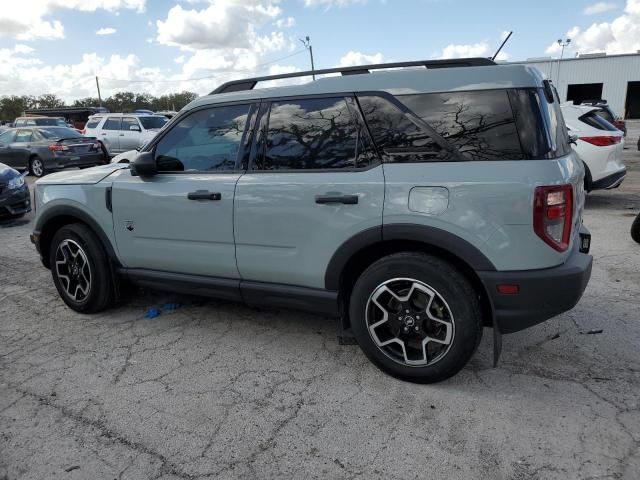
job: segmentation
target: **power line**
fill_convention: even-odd
[[[195,81],[217,78],[221,74],[219,73],[210,75],[201,77],[182,79],[176,79],[168,80],[170,79],[158,80],[142,80],[140,79],[136,80],[118,79],[100,76],[100,80],[121,82],[128,83],[175,83]],[[274,60],[256,65],[256,68],[260,69],[265,66],[287,59],[300,54],[306,51],[306,49],[302,49],[285,56],[278,58]]]

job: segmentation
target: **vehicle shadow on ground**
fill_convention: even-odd
[[[6,219],[0,220],[0,228],[6,228],[17,227],[22,226],[28,224],[30,220],[26,218],[20,218],[16,219]]]
[[[636,211],[640,210],[640,195],[629,193],[613,193],[606,191],[602,191],[598,192],[593,192],[587,195],[585,199],[585,208],[591,210],[624,210],[624,209]]]

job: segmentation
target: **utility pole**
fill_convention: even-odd
[[[311,67],[311,71],[314,72],[315,68],[314,67],[314,62],[312,46],[310,42],[310,37],[306,35],[305,40],[300,39],[300,40],[306,49],[309,50],[310,56]],[[316,75],[312,74],[312,77],[315,82],[315,76]]]
[[[98,76],[96,74],[95,80],[96,78],[96,83],[98,96],[99,100],[99,106],[102,107],[102,102],[100,88]]]
[[[561,55],[558,61],[557,72],[557,79],[558,89],[560,89],[560,71],[561,63],[563,56],[565,48],[566,47],[571,43],[571,39],[568,38],[563,41],[562,39],[558,39],[558,43],[561,47]]]

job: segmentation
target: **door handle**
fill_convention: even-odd
[[[221,193],[216,192],[212,192],[205,190],[199,190],[188,193],[188,200],[209,200],[214,201],[221,200]]]
[[[359,199],[358,195],[344,195],[336,194],[334,195],[330,194],[325,195],[315,195],[315,204],[325,204],[338,203],[350,205],[358,204]]]

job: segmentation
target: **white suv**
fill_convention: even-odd
[[[96,138],[101,141],[110,157],[126,151],[140,148],[150,141],[169,120],[163,115],[145,115],[114,113],[110,114],[98,114],[90,116],[85,127],[84,135]]]

